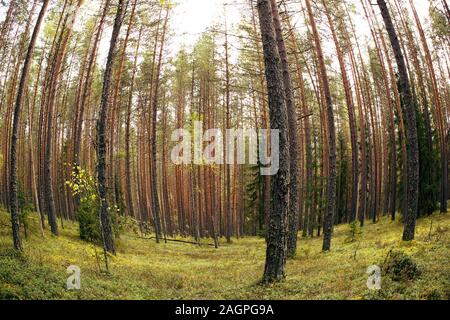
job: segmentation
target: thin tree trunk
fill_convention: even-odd
[[[158,243],[161,236],[161,228],[160,207],[158,194],[157,179],[157,148],[156,133],[157,115],[158,101],[160,82],[160,77],[162,62],[162,56],[164,48],[167,26],[169,14],[169,7],[167,7],[164,22],[162,33],[162,37],[160,46],[160,50],[158,60],[158,64],[156,68],[155,82],[155,86],[153,94],[152,109],[152,118],[151,122],[152,126],[151,133],[151,147],[150,154],[152,155],[151,160],[151,164],[150,168],[151,172],[151,182],[152,188],[151,193],[153,214],[155,218],[156,237]]]
[[[329,10],[326,4],[326,1],[322,0],[324,6],[325,12],[332,34],[337,54],[342,77],[348,112],[351,139],[352,157],[352,186],[350,212],[350,222],[355,221],[357,212],[358,181],[359,177],[358,164],[357,129],[354,109],[354,103],[352,95],[352,92],[345,64],[343,51],[336,33],[333,21],[330,15]]]
[[[126,126],[125,140],[126,150],[126,162],[125,166],[126,176],[127,204],[128,214],[132,217],[134,217],[134,209],[132,193],[132,189],[131,182],[132,184],[131,173],[131,162],[130,141],[130,137],[131,117],[132,109],[133,93],[134,89],[138,58],[140,44],[142,33],[142,26],[139,32],[138,41],[136,47],[132,78],[131,79],[131,84],[127,109]]]
[[[336,182],[337,178],[336,169],[336,139],[334,118],[333,105],[329,83],[321,44],[315,20],[311,6],[310,0],[306,0],[306,5],[312,29],[319,66],[319,71],[326,104],[326,118],[329,148],[328,155],[328,168],[327,197],[326,201],[327,207],[324,217],[324,230],[323,251],[329,251],[331,246],[331,239],[332,235],[335,210],[336,196]]]

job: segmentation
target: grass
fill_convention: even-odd
[[[350,227],[345,224],[336,228],[332,242],[332,252],[321,253],[322,238],[299,239],[297,256],[287,263],[287,279],[281,283],[265,286],[259,284],[264,267],[265,253],[264,239],[253,237],[233,240],[230,245],[222,241],[219,250],[209,246],[199,246],[173,242],[157,244],[152,240],[141,239],[132,233],[125,233],[117,240],[118,254],[110,259],[110,274],[99,271],[98,255],[102,256],[101,250],[79,239],[76,223],[66,222],[59,237],[53,237],[46,231],[45,238],[40,235],[36,216],[31,217],[31,234],[24,242],[24,254],[13,252],[9,218],[6,212],[0,210],[0,299],[231,299],[450,299],[450,248],[449,239],[450,215],[435,214],[418,222],[416,240],[408,243],[401,242],[402,224],[383,217],[377,224],[368,223],[356,241],[349,241]],[[419,266],[421,273],[417,279],[408,281],[395,281],[383,274],[382,290],[378,291],[367,290],[367,267],[374,264],[382,266],[390,249],[400,250],[410,256]],[[73,263],[81,268],[82,287],[80,291],[67,291],[65,287],[67,277],[66,268]]]

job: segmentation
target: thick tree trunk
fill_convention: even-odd
[[[391,17],[386,4],[385,0],[377,0],[389,37],[394,53],[398,68],[401,94],[404,105],[404,110],[407,128],[407,150],[408,154],[407,165],[407,175],[408,183],[406,192],[407,204],[407,212],[405,212],[404,223],[405,224],[403,236],[404,241],[414,240],[418,203],[419,166],[417,128],[415,110],[412,96],[411,89],[404,58],[396,32],[393,25]]]
[[[109,252],[115,254],[115,247],[113,237],[111,222],[108,210],[106,176],[106,149],[107,145],[106,138],[106,124],[109,106],[110,89],[114,64],[114,60],[116,55],[116,48],[123,20],[124,4],[125,0],[119,0],[111,38],[110,45],[105,72],[104,75],[99,118],[97,124],[97,166],[98,184],[101,206],[99,216],[101,224],[104,245],[104,249]]]
[[[279,148],[280,167],[278,173],[272,176],[271,183],[271,211],[268,218],[267,235],[266,239],[267,243],[266,262],[263,280],[265,283],[282,280],[285,276],[285,267],[287,255],[287,227],[289,195],[289,154],[288,131],[288,121],[283,82],[281,59],[278,50],[271,7],[269,0],[258,0],[257,4],[258,9],[265,62],[265,70],[269,100],[271,129],[277,129],[280,131]]]
[[[287,54],[277,5],[275,0],[271,0],[272,12],[278,47],[281,60],[283,79],[286,101],[286,105],[288,118],[290,167],[289,202],[288,235],[287,243],[288,249],[288,256],[291,257],[295,256],[297,248],[297,236],[299,224],[299,172],[298,168],[299,164],[299,146],[297,130],[297,113],[294,105],[294,101],[291,76],[290,74]]]

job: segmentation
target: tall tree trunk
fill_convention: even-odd
[[[336,32],[333,21],[331,18],[329,10],[326,4],[326,1],[322,0],[324,6],[325,12],[333,38],[337,54],[342,77],[348,111],[352,153],[352,190],[351,195],[350,218],[350,222],[355,221],[357,212],[358,181],[359,177],[358,166],[358,157],[357,134],[357,129],[354,108],[354,104],[351,87],[344,60],[344,54],[337,35]]]
[[[302,120],[303,121],[305,160],[301,162],[306,166],[306,180],[303,186],[305,190],[302,194],[304,199],[303,204],[300,204],[299,211],[303,211],[303,237],[306,237],[310,218],[311,206],[311,198],[313,171],[313,158],[311,144],[311,138],[310,117],[307,97],[305,87],[305,80],[302,73],[303,70],[300,62],[299,55],[300,49],[298,45],[298,40],[295,36],[292,40],[296,69],[297,80],[299,83],[299,94],[301,103],[301,112],[303,113]],[[287,13],[287,8],[284,4],[285,13],[286,17],[284,17],[287,24],[288,30],[292,30],[290,18]],[[299,171],[303,173],[303,170]],[[289,239],[288,241],[288,247],[289,245]]]
[[[137,0],[134,0],[132,6],[128,25],[123,45],[123,49],[119,61],[119,66],[116,73],[116,83],[113,92],[112,101],[109,118],[110,118],[109,131],[109,144],[107,152],[109,156],[109,169],[108,186],[114,186],[114,193],[116,205],[121,202],[118,181],[119,177],[116,171],[116,165],[114,157],[115,148],[121,143],[118,141],[116,146],[116,134],[118,135],[120,131],[118,126],[116,131],[116,119],[120,111],[121,100],[119,97],[119,91],[121,88],[124,64],[131,31],[133,27],[137,4]],[[131,2],[132,1],[128,0],[126,5],[125,11],[126,13],[127,9]]]
[[[389,209],[385,211],[390,213],[391,220],[395,221],[396,209],[397,185],[397,158],[394,110],[389,79],[387,74],[385,62],[384,63],[382,52],[384,52],[386,57],[389,74],[394,88],[395,101],[399,100],[398,97],[398,92],[394,75],[392,71],[392,66],[388,51],[385,42],[385,40],[380,28],[373,8],[369,5],[365,6],[362,0],[366,16],[370,22],[371,18],[366,7],[371,9],[372,16],[378,30],[376,33],[372,25],[371,27],[372,35],[374,39],[378,58],[382,67],[381,69],[384,85],[386,92],[386,99],[389,113],[388,136],[387,138],[390,142],[390,149],[389,162],[390,170],[385,173],[389,175],[388,182],[389,180],[389,185],[386,189],[386,202],[385,207]],[[400,129],[403,135],[403,122],[401,114],[399,114],[401,124]],[[404,145],[406,142],[402,140],[402,151]],[[381,42],[381,46],[380,48],[379,42]]]
[[[126,186],[127,204],[128,214],[132,217],[134,217],[134,210],[132,190],[131,167],[130,135],[131,119],[133,97],[133,93],[134,89],[138,58],[140,44],[142,33],[142,26],[139,32],[138,41],[136,47],[134,63],[128,102],[127,108],[126,127],[125,139],[126,155],[125,173],[126,177]]]
[[[409,241],[414,239],[418,204],[419,163],[418,152],[418,143],[416,117],[413,99],[408,75],[403,54],[401,50],[399,41],[389,12],[385,0],[377,0],[389,37],[394,53],[398,68],[401,95],[403,100],[406,124],[407,142],[407,175],[408,183],[406,192],[407,206],[407,213],[405,211],[403,241]]]
[[[270,1],[268,0],[258,0],[257,4],[258,9],[265,62],[265,70],[269,100],[270,119],[272,131],[278,129],[280,134],[279,145],[279,160],[280,167],[278,173],[273,176],[271,180],[271,210],[268,220],[266,242],[267,240],[267,246],[265,270],[263,280],[265,283],[282,280],[285,276],[285,267],[287,255],[287,227],[289,195],[289,154],[288,131],[288,119],[285,101],[285,95],[283,83],[282,66],[277,44]]]
[[[226,213],[225,219],[226,223],[225,233],[228,244],[231,242],[232,226],[231,189],[231,181],[230,164],[225,163],[225,195],[226,203],[225,207]],[[228,35],[227,24],[225,20],[225,86],[226,122],[226,130],[231,128],[230,101],[230,81],[229,58],[229,50]],[[225,145],[224,152],[224,158],[231,152],[235,152],[228,150],[229,145]]]
[[[160,76],[162,64],[162,58],[169,14],[169,7],[166,7],[166,14],[162,31],[162,35],[157,67],[156,66],[155,85],[153,94],[152,109],[152,117],[151,122],[152,126],[151,131],[151,148],[150,152],[151,156],[151,164],[150,168],[151,172],[151,189],[152,207],[155,220],[156,237],[158,242],[161,237],[162,230],[161,229],[161,212],[158,194],[157,171],[157,158],[156,160],[157,152],[156,130],[157,120],[157,111],[159,98]]]
[[[106,149],[107,145],[106,138],[106,124],[109,106],[110,89],[114,64],[114,60],[116,55],[116,48],[123,20],[124,8],[124,0],[119,0],[111,38],[110,45],[105,72],[104,75],[99,118],[97,124],[97,165],[98,185],[101,204],[100,213],[99,213],[102,231],[104,245],[104,249],[109,252],[115,254],[115,248],[110,217],[108,211],[106,176]]]
[[[17,174],[17,146],[18,130],[20,122],[21,111],[31,64],[32,58],[40,28],[50,0],[44,0],[37,20],[33,32],[25,59],[19,84],[15,106],[11,141],[10,162],[10,208],[12,227],[14,248],[17,250],[22,250],[22,245],[19,232],[19,216],[18,197]]]
[[[326,204],[327,206],[323,224],[324,230],[323,251],[329,251],[331,246],[331,239],[332,235],[336,200],[336,183],[337,179],[336,168],[336,138],[334,118],[333,105],[329,82],[327,75],[326,67],[319,35],[311,6],[310,0],[306,0],[306,5],[312,29],[319,67],[319,71],[326,104],[326,118],[329,148],[328,153],[328,170],[327,195]]]
[[[297,236],[299,224],[299,172],[298,168],[299,164],[299,146],[297,130],[297,113],[294,105],[294,101],[291,76],[289,69],[288,58],[285,44],[277,5],[275,0],[271,0],[272,12],[277,41],[281,62],[286,102],[287,113],[288,117],[290,168],[289,199],[288,235],[287,242],[288,257],[295,256],[297,248]]]
[[[80,155],[81,149],[82,131],[86,106],[91,89],[92,79],[100,41],[103,30],[103,26],[105,22],[107,13],[108,13],[109,5],[111,0],[105,0],[100,18],[99,24],[95,36],[92,51],[90,55],[85,73],[86,74],[83,87],[80,91],[80,96],[79,109],[77,113],[77,118],[75,126],[74,141],[74,154],[73,163],[75,167],[75,170],[77,170],[81,163],[80,161],[81,159]],[[83,82],[83,78],[80,81],[80,87]]]
[[[48,219],[51,229],[52,235],[58,235],[58,227],[56,217],[56,211],[53,190],[52,165],[53,153],[53,126],[56,97],[60,79],[60,75],[70,38],[72,34],[73,26],[78,11],[84,0],[79,0],[76,7],[75,12],[69,12],[65,18],[59,41],[57,47],[57,52],[55,56],[54,64],[51,76],[48,99],[47,100],[47,125],[46,150],[44,164],[44,191],[47,208]]]
[[[448,173],[447,134],[446,121],[444,120],[445,114],[442,109],[442,104],[435,72],[432,59],[427,40],[414,5],[412,1],[410,0],[410,4],[412,8],[415,20],[419,33],[422,44],[424,48],[426,64],[430,75],[434,102],[436,109],[437,126],[439,134],[441,151],[441,187],[440,210],[442,213],[447,212],[448,188]]]

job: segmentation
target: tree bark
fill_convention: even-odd
[[[297,114],[294,102],[291,75],[290,75],[287,52],[282,30],[278,8],[275,0],[271,0],[272,12],[279,53],[280,55],[282,70],[288,120],[288,129],[290,164],[289,202],[288,233],[287,243],[288,257],[294,257],[297,249],[297,238],[299,223],[299,212],[300,208],[299,203],[299,172],[298,168],[299,164],[299,146],[297,128]]]
[[[418,152],[418,143],[416,117],[413,99],[408,75],[403,54],[401,50],[399,41],[389,12],[385,0],[377,0],[389,37],[394,53],[398,68],[401,95],[404,103],[404,114],[406,122],[407,142],[407,175],[408,183],[406,192],[407,206],[407,211],[405,211],[403,241],[409,241],[414,239],[417,214],[418,202],[419,163]]]
[[[18,197],[17,174],[17,147],[18,131],[22,109],[22,105],[25,93],[26,86],[29,74],[32,58],[40,28],[50,0],[44,0],[30,40],[30,42],[25,59],[19,84],[15,106],[11,141],[10,164],[10,208],[13,238],[14,248],[17,250],[22,250],[22,245],[19,232],[19,210]]]
[[[134,63],[128,102],[127,108],[126,127],[125,139],[126,149],[126,162],[125,166],[126,184],[127,204],[128,214],[132,217],[134,217],[134,210],[132,190],[131,167],[130,135],[131,119],[133,96],[138,58],[139,51],[142,33],[142,27],[139,32],[138,41],[136,47]]]
[[[326,118],[329,148],[328,153],[328,174],[326,208],[326,212],[324,216],[324,221],[323,226],[324,230],[323,251],[329,251],[331,247],[331,240],[333,228],[335,210],[336,196],[336,183],[337,179],[336,166],[336,138],[334,118],[333,105],[329,82],[327,75],[326,67],[319,35],[316,24],[311,5],[310,0],[305,1],[312,29],[319,68],[321,82],[326,104]]]
[[[278,173],[273,176],[271,180],[271,211],[268,219],[267,234],[266,239],[267,243],[266,262],[263,282],[267,283],[282,280],[285,276],[285,267],[287,255],[287,227],[289,195],[289,154],[288,131],[288,119],[286,106],[282,72],[282,66],[277,44],[270,1],[268,0],[258,0],[257,5],[258,9],[265,62],[265,70],[269,100],[270,120],[272,130],[279,129],[280,139],[279,149],[280,167]]]
[[[333,21],[330,15],[329,10],[326,4],[326,1],[322,0],[329,25],[333,38],[337,54],[342,77],[348,112],[351,139],[352,159],[352,186],[350,212],[350,223],[356,219],[357,211],[358,181],[359,177],[358,162],[357,129],[352,92],[349,79],[345,65],[344,54],[338,38],[336,32]]]
[[[440,209],[441,213],[447,212],[448,188],[448,173],[447,134],[448,136],[445,119],[445,114],[442,109],[442,103],[437,82],[435,69],[434,68],[432,59],[427,40],[414,5],[412,1],[410,0],[410,4],[413,11],[414,16],[424,50],[426,63],[430,75],[433,95],[436,112],[436,119],[438,130],[441,150],[441,186]],[[448,7],[446,7],[447,11]]]
[[[97,124],[97,165],[98,185],[101,204],[99,216],[101,224],[104,245],[104,249],[109,252],[115,254],[115,248],[110,217],[108,211],[109,210],[107,198],[106,171],[106,149],[107,145],[106,136],[106,124],[109,106],[110,89],[114,64],[114,60],[116,55],[116,48],[123,20],[124,4],[125,0],[119,0],[116,13],[110,44],[106,67],[104,75],[99,118]]]
[[[150,168],[151,176],[151,191],[152,207],[155,221],[156,237],[158,243],[161,238],[162,231],[161,226],[161,212],[158,194],[157,173],[157,158],[156,160],[157,152],[156,130],[157,118],[157,111],[159,98],[160,76],[162,64],[162,56],[165,42],[165,38],[169,14],[169,7],[167,7],[164,22],[157,67],[156,66],[155,85],[153,94],[152,109],[152,117],[151,121],[152,125],[151,132],[151,148],[150,152],[151,156],[151,164]]]

